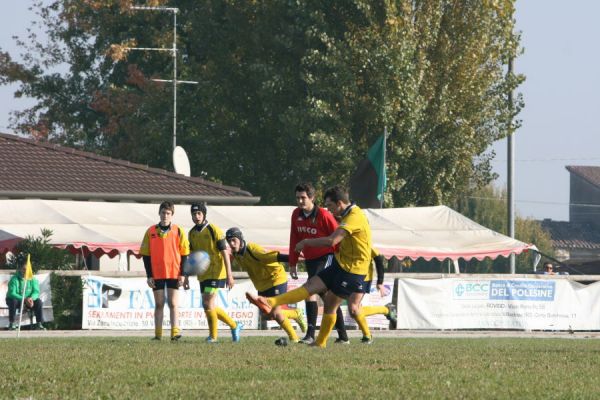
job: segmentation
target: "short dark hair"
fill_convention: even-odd
[[[159,209],[159,213],[164,209],[170,210],[174,215],[175,211],[175,208],[173,203],[169,201],[164,201],[160,204]]]
[[[543,264],[543,268],[548,268],[546,267],[553,268],[553,266],[551,262],[546,262]]]
[[[335,186],[326,190],[323,196],[324,200],[331,199],[329,200],[336,203],[341,200],[343,203],[350,203],[348,190],[344,187],[340,186]]]
[[[311,182],[304,182],[306,183],[301,183],[295,186],[295,192],[306,192],[307,196],[312,198],[315,194],[315,189]]]

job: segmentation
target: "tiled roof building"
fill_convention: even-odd
[[[542,227],[550,234],[556,258],[569,267],[571,273],[579,273],[596,274],[600,273],[600,167],[594,166],[567,166],[570,176],[569,221],[554,221],[547,219],[541,221]]]
[[[549,219],[541,221],[542,226],[551,236],[553,247],[557,253],[559,259],[569,260],[569,262],[578,262],[596,258],[600,252],[600,231],[594,226],[588,223],[578,223],[563,221],[553,221]]]
[[[250,205],[256,203],[261,199],[237,187],[226,186],[196,177],[188,177],[164,170],[102,156],[57,145],[42,143],[8,134],[0,134],[0,198],[26,198],[142,202],[156,202],[168,200],[180,203],[187,203],[195,201],[205,201],[214,205]]]

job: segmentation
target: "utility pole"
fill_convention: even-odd
[[[509,123],[509,132],[507,138],[507,142],[508,146],[507,151],[507,196],[508,226],[508,234],[511,238],[515,238],[514,199],[514,180],[515,176],[514,171],[514,149],[515,151],[513,124],[512,115],[511,115]],[[509,255],[510,274],[515,274],[516,270],[515,261],[515,253]],[[508,103],[510,112],[512,113],[514,105],[513,96],[513,91],[511,90],[508,94]],[[513,57],[511,56],[508,63],[508,70],[507,74],[510,80],[513,73]]]
[[[177,36],[177,15],[179,11],[178,8],[158,6],[154,7],[150,6],[131,6],[131,10],[145,10],[152,11],[173,12],[173,39],[172,48],[136,48],[126,47],[127,50],[159,51],[164,51],[171,52],[173,63],[173,78],[168,80],[160,79],[152,79],[153,81],[171,83],[173,84],[173,150],[175,150],[177,139],[177,84],[199,84],[195,81],[189,81],[177,80],[177,46],[176,42]]]
[[[385,179],[386,180],[387,180],[386,167],[386,155],[387,139],[388,135],[387,126],[384,127],[383,149],[383,169],[384,179],[383,186],[385,189],[386,185]],[[380,209],[384,208],[384,191],[382,190],[380,201]]]

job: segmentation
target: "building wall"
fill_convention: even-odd
[[[570,222],[581,223],[590,223],[599,228],[600,230],[600,189],[576,175],[571,174],[570,179],[570,194],[569,217]]]

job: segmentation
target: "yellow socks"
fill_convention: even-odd
[[[175,326],[176,327],[171,327],[171,338],[175,338],[179,336],[181,336],[181,331],[179,327]]]
[[[296,309],[284,309],[280,311],[286,318],[290,319],[297,320],[299,316],[298,310]]]
[[[280,325],[282,328],[287,334],[289,338],[292,342],[296,342],[299,340],[294,328],[293,327],[289,319],[285,318],[281,323]]]
[[[162,333],[163,331],[162,326],[156,327],[155,325],[155,338],[160,338],[162,337]]]
[[[362,332],[363,336],[371,338],[370,330],[364,314],[364,312],[361,308],[361,313],[357,314],[354,318]],[[365,308],[364,306],[363,309]]]
[[[206,317],[208,322],[209,330],[209,334],[212,339],[216,340],[218,335],[218,320],[217,311],[215,310],[205,310]]]
[[[362,306],[361,309],[361,314],[365,317],[378,314],[386,315],[389,313],[389,309],[385,306]]]
[[[321,325],[318,336],[315,342],[316,345],[322,348],[326,347],[327,340],[335,324],[336,320],[336,313],[332,314],[324,314],[321,323]]]
[[[310,296],[309,292],[302,285],[301,287],[277,296],[268,298],[267,300],[272,307],[274,307],[285,304],[294,304],[306,299]]]
[[[226,324],[231,328],[229,329],[234,329],[237,327],[237,323],[221,308],[216,308],[215,312],[216,311],[218,319]]]

